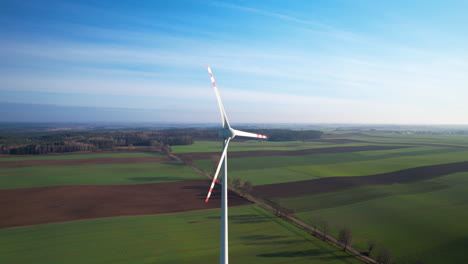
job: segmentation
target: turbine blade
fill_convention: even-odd
[[[210,197],[220,171],[220,169],[225,158],[226,158],[228,146],[231,139],[232,138],[228,138],[225,145],[219,162],[214,176],[209,191],[205,200],[207,203]]]
[[[226,114],[222,103],[221,98],[219,94],[215,80],[210,67],[208,63],[206,64],[207,66],[208,72],[212,83],[218,103],[219,108],[221,113],[223,128],[227,128],[226,129],[230,128],[230,125]]]
[[[231,130],[233,131],[235,136],[246,137],[255,138],[264,139],[268,139],[268,136],[264,135],[258,134],[247,132],[237,130],[233,129]]]

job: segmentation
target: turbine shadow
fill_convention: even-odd
[[[128,180],[137,181],[174,181],[175,178],[173,177],[166,177],[162,176],[164,177],[133,177],[127,178]],[[176,179],[178,180],[182,180],[184,179],[178,178]]]
[[[315,256],[319,256],[324,254],[321,250],[317,249],[309,249],[311,250],[293,251],[285,251],[273,253],[260,254],[256,256],[261,257],[266,257],[270,258],[281,257],[300,257]]]
[[[209,183],[206,183],[208,184],[201,186],[203,185],[191,186],[185,186],[181,189],[188,189],[199,190],[208,191],[209,185]]]
[[[250,240],[269,240],[283,238],[287,237],[285,236],[267,235],[249,235],[247,236],[242,236],[241,239]]]
[[[292,244],[301,243],[304,241],[302,240],[293,240],[289,239],[287,240],[283,240],[288,237],[286,236],[265,235],[250,235],[248,236],[242,236],[241,239],[246,240],[248,240],[244,243],[247,245],[281,245],[281,244],[285,245]]]
[[[289,245],[302,243],[305,241],[301,240],[286,240],[270,241],[266,241],[262,240],[264,241],[256,241],[246,242],[245,245]]]
[[[239,215],[229,216],[229,222],[237,224],[247,224],[262,223],[270,221],[270,218],[268,217],[264,217],[253,214],[247,214],[243,215]],[[209,219],[219,219],[219,216],[209,216],[211,217],[206,217]]]

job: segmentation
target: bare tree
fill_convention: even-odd
[[[282,216],[282,208],[279,200],[277,199],[273,199],[275,200],[269,200],[269,202],[268,202],[272,207],[275,211],[275,214],[280,217]]]
[[[322,233],[322,240],[326,240],[328,235],[330,231],[330,227],[328,221],[324,220],[326,219],[321,218],[319,224],[319,228]]]
[[[164,145],[160,142],[156,140],[151,140],[150,143],[150,148],[149,146],[150,151],[157,152],[161,152],[162,150],[162,146]]]
[[[321,220],[322,221],[320,216],[315,216],[311,218],[311,222],[314,229],[314,233],[312,234],[316,235],[317,233],[317,231],[320,225]]]
[[[251,193],[253,189],[253,186],[250,181],[246,181],[243,185],[242,189],[244,196],[247,193]]]
[[[194,158],[193,160],[192,156],[190,156],[186,155],[188,156],[184,156],[183,155],[182,160],[187,166],[194,166],[195,162],[194,164]]]
[[[233,181],[232,185],[234,188],[239,190],[241,188],[242,184],[242,180],[238,178],[235,178]]]
[[[379,264],[392,264],[393,262],[393,257],[389,249],[383,247],[381,248],[380,248],[377,255],[376,260]]]
[[[372,256],[371,255],[372,250],[376,247],[376,243],[373,239],[369,239],[367,245],[368,243],[368,256]]]
[[[167,155],[171,154],[172,150],[172,148],[168,145],[166,145],[164,144],[161,149],[163,153]]]
[[[343,251],[346,251],[348,245],[352,243],[352,232],[350,228],[346,227],[343,227],[339,232],[338,240],[344,245]]]

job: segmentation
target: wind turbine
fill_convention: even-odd
[[[219,136],[224,138],[222,154],[219,162],[211,185],[205,201],[208,202],[217,179],[221,167],[223,167],[222,187],[221,220],[220,262],[222,264],[228,264],[228,191],[227,184],[228,186],[227,173],[227,151],[230,140],[237,136],[261,139],[267,139],[267,136],[258,134],[241,131],[231,128],[222,103],[210,66],[207,63],[207,68],[218,103],[221,114],[222,122],[222,128],[219,132]]]

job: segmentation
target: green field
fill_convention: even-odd
[[[0,189],[24,188],[63,185],[104,185],[152,183],[178,181],[204,179],[204,177],[194,172],[191,168],[187,167],[182,162],[163,162],[155,163],[113,164],[103,165],[62,166],[44,166],[9,168],[0,168]]]
[[[393,252],[401,264],[422,259],[426,263],[466,263],[468,259],[465,254],[468,242],[468,173],[458,173],[407,184],[401,184],[359,187],[330,193],[279,199],[281,205],[296,211],[296,216],[305,222],[312,223],[312,219],[317,216],[323,217],[331,224],[335,238],[340,227],[348,226],[353,230],[355,239],[354,246],[365,252],[367,239],[373,239]],[[411,146],[403,149],[295,156],[279,156],[236,158],[229,158],[230,177],[249,181],[254,185],[289,182],[339,176],[362,176],[389,172],[423,166],[468,161],[468,148],[461,148],[457,146],[468,146],[468,136],[375,134],[333,136],[333,138],[350,139],[375,142],[366,145],[390,144]],[[212,171],[210,160],[198,160],[197,166],[207,171]],[[299,148],[295,145],[291,150]]]
[[[333,147],[346,146],[356,146],[379,145],[389,145],[387,144],[378,144],[380,143],[370,144],[365,142],[361,143],[334,144],[323,142],[304,142],[298,141],[276,142],[256,140],[240,141],[234,141],[236,140],[230,142],[229,149],[231,151],[244,151],[267,150],[294,150],[309,149]],[[222,141],[196,141],[193,145],[173,146],[172,149],[174,154],[181,153],[204,152],[220,152],[222,149]]]
[[[5,229],[0,229],[0,263],[207,263],[218,262],[219,246],[219,210],[203,211],[162,215],[110,218],[60,223]],[[327,263],[360,263],[357,259],[315,238],[294,226],[256,206],[230,208],[230,260],[235,263]],[[152,183],[201,179],[205,178],[179,162],[146,163],[66,166],[37,166],[0,169],[0,189],[27,188],[60,185],[97,185]],[[26,157],[2,157],[4,161],[68,159],[87,159],[109,157],[155,157],[152,153],[92,153],[91,154],[53,155]]]
[[[219,210],[204,211],[155,216],[123,217],[52,224],[20,228],[0,230],[0,262],[20,264],[89,263],[217,263],[219,254]],[[230,209],[230,262],[235,263],[316,263],[345,264],[359,263],[355,258],[315,238],[256,206],[245,206]]]
[[[335,192],[278,199],[282,206],[295,210],[295,216],[308,223],[317,215],[329,221],[335,238],[340,227],[349,226],[354,234],[354,247],[365,252],[367,239],[373,239],[391,250],[397,257],[398,263],[420,259],[427,263],[466,263],[468,258],[464,254],[468,241],[468,173],[458,173],[406,184],[364,186]],[[0,230],[0,263],[195,263],[217,262],[219,225],[218,210],[154,216],[112,218]],[[401,149],[293,156],[268,156],[229,159],[229,176],[258,185],[316,179],[325,177],[370,175],[429,165],[468,161],[468,148],[447,147],[443,145],[468,146],[468,136],[369,134],[332,135],[336,138],[378,142],[335,144],[319,142],[263,142],[259,141],[231,142],[230,151],[279,150],[292,150],[341,146],[384,145],[406,145],[410,147]],[[357,261],[255,206],[231,208],[230,222],[231,262],[240,263],[353,263]],[[179,162],[42,167],[31,167],[0,169],[0,189],[23,188],[55,185],[112,184],[132,184],[205,179]],[[99,153],[87,154],[27,157],[0,157],[0,160],[54,159],[116,157],[153,157],[160,154],[142,153]],[[189,146],[173,146],[173,153],[216,152],[221,150],[220,141],[201,141]],[[212,171],[210,160],[196,160],[196,166],[208,172]],[[441,146],[427,146],[414,144],[436,144]]]
[[[299,156],[273,156],[261,157],[233,158],[229,159],[230,176],[234,178],[239,178],[245,181],[249,181],[254,185],[258,185],[306,180],[328,177],[343,176],[359,176],[370,175],[423,166],[464,161],[468,161],[468,149],[440,147],[413,147],[401,149],[342,153],[318,154]],[[211,171],[211,161],[207,160],[200,160],[196,162],[197,166],[207,171]]]
[[[396,142],[400,143],[419,144],[436,144],[443,145],[464,146],[468,146],[468,135],[443,135],[421,134],[401,134],[379,133],[363,133],[358,135],[349,135],[343,134],[341,137],[339,134],[335,134],[333,138],[340,138],[358,140],[374,142],[385,143],[392,143]]]
[[[281,200],[282,205],[297,210],[296,216],[306,222],[311,223],[314,216],[320,216],[329,221],[334,230],[335,235],[339,227],[348,226],[353,230],[355,237],[355,246],[359,249],[365,251],[367,239],[374,239],[391,249],[401,260],[410,260],[423,259],[425,263],[464,263],[468,260],[465,254],[468,243],[468,192],[468,173],[457,173],[429,180],[408,184],[402,184],[383,186],[366,186],[337,192],[291,198]]]

